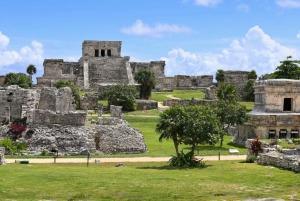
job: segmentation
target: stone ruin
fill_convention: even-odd
[[[4,147],[0,147],[0,165],[5,165],[6,163],[4,155],[5,153],[5,148]]]
[[[208,100],[213,100],[217,99],[216,92],[216,86],[214,85],[210,85],[212,86],[207,87],[205,91],[205,99]]]
[[[141,132],[130,127],[128,123],[123,119],[122,108],[118,106],[111,106],[111,118],[102,118],[102,108],[100,104],[99,108],[99,114],[97,125],[86,126],[87,112],[81,114],[75,110],[73,97],[70,88],[67,87],[58,89],[49,87],[36,90],[26,90],[15,86],[11,86],[1,90],[0,89],[2,105],[0,112],[0,117],[3,117],[4,121],[8,120],[19,119],[25,114],[28,124],[27,130],[22,133],[22,137],[18,140],[22,140],[28,144],[29,148],[27,152],[21,154],[40,155],[44,150],[51,154],[56,154],[53,152],[57,149],[60,154],[78,155],[76,154],[97,153],[113,154],[120,153],[143,153],[147,151],[147,148]],[[9,137],[8,132],[9,128],[7,124],[0,127],[0,137]],[[27,108],[25,113],[22,110],[21,104],[26,104]],[[14,108],[7,111],[13,111],[9,113],[2,108]]]
[[[300,80],[280,79],[271,79],[269,80],[262,80],[256,81],[254,85],[255,95],[254,109],[249,113],[251,116],[251,120],[244,124],[236,126],[236,134],[233,141],[237,143],[243,142],[247,139],[252,138],[257,135],[261,139],[280,139],[299,138],[300,120]]]
[[[134,76],[134,73],[140,69],[145,68],[153,71],[156,78],[156,83],[155,90],[162,90],[163,81],[165,76],[164,73],[165,61],[135,62],[131,62],[129,56],[122,57],[121,54],[122,41],[101,41],[85,40],[82,44],[82,57],[76,62],[67,62],[62,59],[45,59],[43,64],[44,66],[44,72],[43,76],[37,78],[37,86],[43,86],[50,87],[60,80],[69,81],[77,87],[81,89],[89,89],[98,90],[98,85],[103,83],[114,84],[135,84]]]
[[[299,145],[297,149],[283,149],[278,145],[271,145],[268,143],[261,142],[262,144],[262,151],[257,158],[257,163],[263,165],[270,165],[281,168],[294,171],[295,172],[300,172],[300,147]],[[248,139],[245,144],[248,149],[247,156],[247,158],[253,156],[254,154],[251,149],[251,143],[254,139]]]

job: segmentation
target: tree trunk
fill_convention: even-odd
[[[174,145],[176,153],[177,158],[179,155],[178,146],[178,142],[177,137],[173,136],[172,138],[173,138]]]

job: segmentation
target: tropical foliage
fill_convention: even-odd
[[[104,97],[108,100],[108,104],[111,105],[123,106],[123,108],[122,109],[126,111],[132,111],[136,110],[136,105],[135,98],[136,100],[139,96],[135,86],[131,86],[126,84],[116,84],[118,85],[113,85],[106,88],[104,92]]]
[[[140,84],[141,84],[140,93],[140,98],[143,99],[149,99],[150,96],[151,98],[151,94],[152,88],[154,88],[156,83],[155,76],[154,72],[150,70],[146,69],[141,69],[134,75],[134,79]]]
[[[299,63],[300,65],[300,60],[289,60],[293,57],[292,56],[288,56],[286,60],[282,61],[280,61],[281,65],[278,66],[273,74],[275,79],[298,79],[296,80],[300,79],[300,70]]]
[[[18,85],[18,86],[26,89],[31,87],[33,86],[31,78],[26,75],[27,74],[21,73],[7,73],[4,79],[4,83],[6,86],[11,85]]]
[[[29,74],[32,81],[32,75],[36,74],[37,70],[35,66],[32,64],[31,64],[27,67],[26,71],[28,75]]]

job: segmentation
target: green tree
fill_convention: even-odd
[[[185,144],[191,146],[192,155],[194,155],[194,151],[198,144],[206,144],[213,145],[217,143],[219,138],[218,137],[220,133],[220,122],[218,117],[215,112],[213,107],[209,105],[202,105],[200,106],[188,106],[184,108],[185,115],[184,116],[183,134],[180,137],[180,141]]]
[[[32,64],[31,64],[27,67],[26,71],[28,75],[29,74],[32,81],[32,75],[36,74],[37,70],[35,66]]]
[[[159,116],[159,120],[157,125],[156,126],[156,132],[160,133],[159,141],[162,142],[163,138],[167,140],[172,139],[177,157],[179,156],[178,145],[179,147],[180,140],[179,142],[180,137],[183,133],[184,125],[184,118],[185,114],[183,108],[178,106],[174,106],[162,112]]]
[[[238,99],[238,93],[237,89],[235,85],[231,84],[224,82],[226,83],[222,83],[217,89],[217,95],[218,99],[223,100],[231,101],[235,101],[235,103]]]
[[[123,108],[122,109],[126,111],[131,111],[136,110],[136,106],[135,99],[137,99],[139,96],[135,86],[133,86],[125,84],[119,84],[115,85],[112,85],[108,87],[105,89],[103,94],[104,96],[108,101],[109,105],[114,105],[123,106]]]
[[[140,93],[140,98],[143,99],[149,99],[150,96],[151,98],[151,92],[153,87],[154,88],[156,84],[156,82],[155,75],[153,71],[146,69],[141,69],[134,75],[134,79],[140,84],[141,84]]]
[[[246,107],[240,104],[236,101],[228,99],[229,100],[219,100],[213,104],[216,113],[219,118],[221,128],[224,132],[220,132],[220,145],[222,148],[224,137],[224,136],[227,132],[228,135],[228,131],[229,127],[238,124],[242,124],[246,122],[250,119],[250,117],[247,113]]]
[[[225,80],[225,71],[221,69],[219,69],[218,71],[217,69],[216,75],[216,79],[219,84],[222,84]]]
[[[73,97],[74,97],[74,100],[77,107],[79,106],[80,98],[79,89],[73,85],[70,81],[66,81],[60,80],[55,84],[55,87],[59,89],[60,88],[64,87],[68,87],[71,88]]]
[[[277,79],[300,79],[300,68],[298,64],[300,64],[300,60],[291,60],[289,59],[293,57],[292,56],[288,56],[286,60],[282,61],[280,61],[281,65],[277,66],[277,67],[274,73],[274,78]]]
[[[246,101],[254,102],[255,97],[254,92],[254,86],[253,88],[255,81],[254,79],[249,79],[247,82],[246,87],[245,85],[243,100]]]
[[[17,85],[21,87],[26,89],[31,87],[33,86],[32,81],[26,74],[22,73],[9,73],[5,75],[4,83],[6,86],[11,85]]]
[[[257,75],[256,71],[255,70],[251,70],[249,74],[248,75],[248,79],[251,79],[256,80],[258,76]]]

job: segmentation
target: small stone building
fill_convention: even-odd
[[[300,120],[300,80],[282,79],[272,79],[268,80],[262,80],[256,81],[254,85],[255,97],[254,109],[249,113],[251,116],[251,120],[243,125],[237,125],[237,132],[235,137],[235,141],[244,141],[249,138],[252,138],[256,135],[263,139],[271,138],[272,139],[299,138]]]

